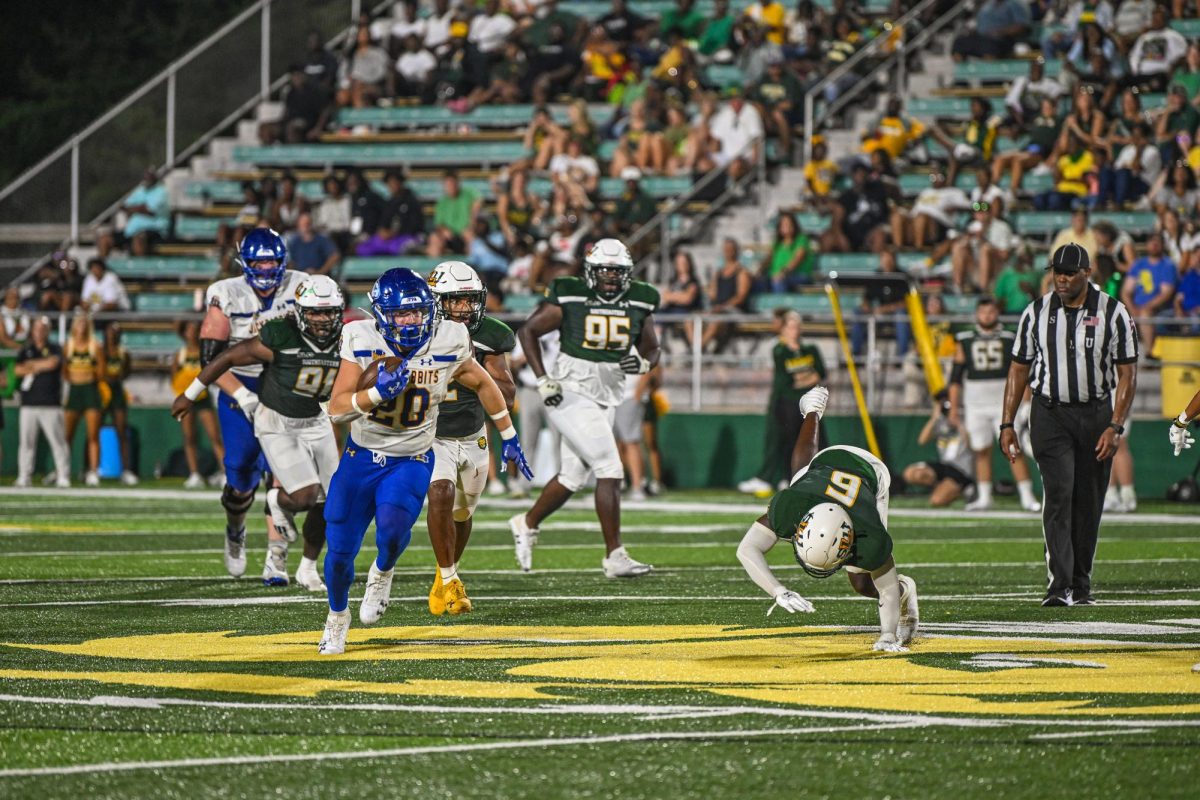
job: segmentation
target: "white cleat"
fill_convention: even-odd
[[[246,532],[244,527],[235,532],[227,528],[225,538],[224,556],[225,566],[229,574],[235,578],[239,578],[244,574],[246,567],[245,540]]]
[[[510,518],[509,523],[514,542],[516,560],[520,568],[525,572],[531,571],[533,549],[538,539],[538,529],[530,528],[526,522],[525,514],[521,513]]]
[[[383,616],[389,603],[391,586],[395,569],[383,572],[372,562],[363,599],[360,605],[360,621],[365,625],[370,625],[376,622]]]
[[[647,498],[647,496],[642,488],[631,488],[628,493],[625,499],[631,502],[644,502]]]
[[[48,487],[55,485],[58,479],[57,477],[57,473],[52,471],[47,473],[42,480],[42,485]]]
[[[218,472],[209,477],[208,484],[211,488],[222,489],[226,483],[226,478],[223,472]]]
[[[1035,499],[1031,499],[1029,502],[1022,501],[1022,508],[1028,512],[1040,512],[1042,509],[1042,504]]]
[[[295,581],[297,585],[311,592],[318,593],[323,593],[327,591],[327,588],[316,568],[316,563],[302,558],[301,563],[295,575]]]
[[[992,507],[992,503],[990,499],[985,500],[981,498],[966,504],[964,508],[965,511],[970,512],[989,511]]]
[[[606,578],[616,578],[639,577],[649,574],[653,569],[652,565],[644,564],[631,558],[623,546],[616,549],[602,560],[602,567]]]
[[[88,487],[97,487],[101,486],[99,474],[95,471],[90,471],[85,474],[85,485]]]
[[[205,488],[206,484],[204,478],[198,473],[193,473],[184,481],[183,488],[191,490]]]
[[[1136,511],[1137,507],[1137,501],[1136,497],[1126,497],[1121,500],[1115,510],[1120,513],[1132,513]]]
[[[738,491],[742,493],[758,496],[763,496],[770,495],[773,491],[772,485],[757,477],[754,477],[740,482],[737,486]]]
[[[120,480],[123,485],[130,486],[136,486],[139,482],[138,476],[133,472],[129,470],[124,470],[120,476]]]
[[[1119,494],[1114,488],[1110,488],[1106,493],[1103,505],[1103,512],[1109,513],[1118,511],[1122,503]]]
[[[329,611],[323,633],[318,648],[318,655],[335,655],[344,653],[348,631],[351,623],[351,614],[348,608],[340,612]]]
[[[56,480],[55,485],[58,488],[63,489],[67,489],[71,488],[71,483],[69,478],[64,477]]]
[[[919,623],[919,608],[915,580],[905,575],[899,575],[899,579],[901,593],[900,600],[901,611],[897,632],[898,641],[902,645],[908,645],[914,637],[918,629]]]
[[[32,482],[29,477],[19,477],[14,481],[13,486],[15,488],[31,488]]]
[[[262,575],[263,585],[271,587],[286,587],[290,584],[287,569],[287,548],[269,547],[265,560]]]
[[[278,533],[289,543],[297,541],[298,534],[293,514],[285,510],[280,504],[278,499],[281,489],[272,487],[266,494],[266,500],[268,511]]]

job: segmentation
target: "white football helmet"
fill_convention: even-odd
[[[586,255],[584,261],[584,276],[588,287],[607,300],[614,301],[624,295],[631,285],[634,264],[628,248],[617,239],[607,238],[596,241]]]
[[[327,347],[339,338],[343,325],[343,315],[345,308],[345,300],[339,285],[331,278],[324,275],[313,275],[300,283],[296,291],[296,321],[301,333],[322,347]]]
[[[464,262],[455,260],[440,263],[429,274],[428,281],[437,302],[437,309],[440,317],[466,324],[470,332],[475,332],[482,321],[486,305],[487,291],[482,281],[474,269]],[[466,300],[470,306],[464,310],[460,304],[458,309],[452,308],[455,300]]]
[[[824,578],[835,574],[851,554],[854,541],[854,529],[848,513],[842,506],[834,503],[823,503],[812,508],[802,519],[792,539],[795,557],[804,570],[813,577]]]

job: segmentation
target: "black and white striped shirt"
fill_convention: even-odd
[[[1124,304],[1089,283],[1085,303],[1078,309],[1067,309],[1054,291],[1033,301],[1022,314],[1012,352],[1014,362],[1031,365],[1030,382],[1033,394],[1055,403],[1082,403],[1107,398],[1117,383],[1116,365],[1134,363],[1138,360],[1138,342],[1136,328]]]

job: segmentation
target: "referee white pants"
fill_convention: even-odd
[[[22,406],[19,411],[18,481],[30,481],[33,475],[39,428],[46,437],[54,459],[57,479],[70,479],[71,470],[69,449],[65,434],[65,424],[63,408],[56,406]]]

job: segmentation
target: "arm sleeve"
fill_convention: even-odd
[[[879,595],[878,606],[881,630],[881,634],[889,634],[896,635],[900,614],[900,594],[897,569],[893,566],[880,576],[872,575],[873,582]]]
[[[1036,329],[1035,322],[1034,304],[1027,306],[1018,323],[1017,334],[1013,344],[1012,357],[1013,361],[1027,365],[1034,361]]]
[[[776,579],[767,563],[765,555],[779,540],[770,529],[756,521],[748,530],[737,549],[737,556],[750,578],[772,598],[787,589]]]

